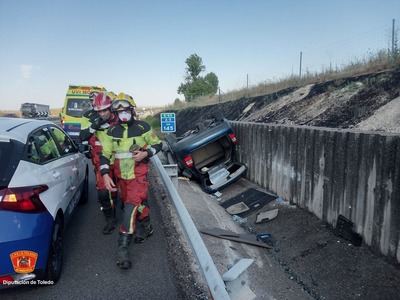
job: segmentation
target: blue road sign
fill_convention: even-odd
[[[160,114],[161,128],[161,132],[168,133],[172,132],[176,132],[176,122],[175,113],[162,113]]]

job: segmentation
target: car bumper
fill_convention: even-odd
[[[235,172],[232,173],[228,176],[222,180],[221,180],[214,184],[208,185],[207,184],[205,180],[202,181],[202,187],[205,192],[209,193],[213,193],[229,185],[239,179],[245,173],[247,169],[245,165],[237,163],[234,163],[239,165]]]
[[[54,220],[48,212],[36,214],[21,213],[6,211],[0,211],[0,220],[2,220],[0,230],[0,279],[11,278],[7,276],[10,276],[15,280],[23,280],[20,278],[25,277],[31,279],[27,274],[37,275],[42,273],[46,268],[47,259],[51,237],[53,224]],[[17,262],[21,253],[36,256],[19,270]],[[2,280],[0,280],[0,288],[2,285]],[[32,271],[25,271],[32,268]],[[32,258],[28,255],[28,259]]]

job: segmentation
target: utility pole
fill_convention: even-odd
[[[299,78],[301,78],[302,72],[302,51],[300,51],[300,58],[299,73]]]
[[[392,19],[392,55],[396,54],[394,53],[395,51],[395,19]]]
[[[218,87],[218,94],[219,104],[221,101],[221,94],[220,87]]]

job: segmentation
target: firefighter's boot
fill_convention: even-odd
[[[154,231],[150,221],[150,217],[147,217],[141,221],[140,222],[137,227],[137,230],[136,235],[134,241],[136,243],[142,243],[144,242],[146,238],[150,237],[153,233]]]
[[[105,216],[106,222],[106,224],[103,229],[103,234],[107,235],[112,233],[116,227],[115,209],[113,208],[109,208],[107,209],[103,209],[103,212]]]
[[[152,225],[149,220],[148,224],[144,224],[144,230],[146,238],[150,237],[154,232]]]
[[[118,243],[117,264],[121,269],[130,269],[132,264],[129,258],[129,249],[128,249],[132,236],[131,234],[126,233],[122,233],[120,232]]]

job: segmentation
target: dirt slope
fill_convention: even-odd
[[[400,133],[400,97],[397,97],[381,107],[377,110],[368,118],[362,121],[356,125],[356,127],[363,130],[384,131],[389,132]]]
[[[367,130],[376,130],[400,133],[400,122],[398,118],[400,114],[400,69],[396,69],[336,80],[283,90],[273,94],[261,96],[202,107],[190,108],[177,112],[177,131],[178,135],[193,127],[198,122],[216,113],[222,113],[227,119],[256,122],[305,125],[338,128],[351,128],[355,127]]]

